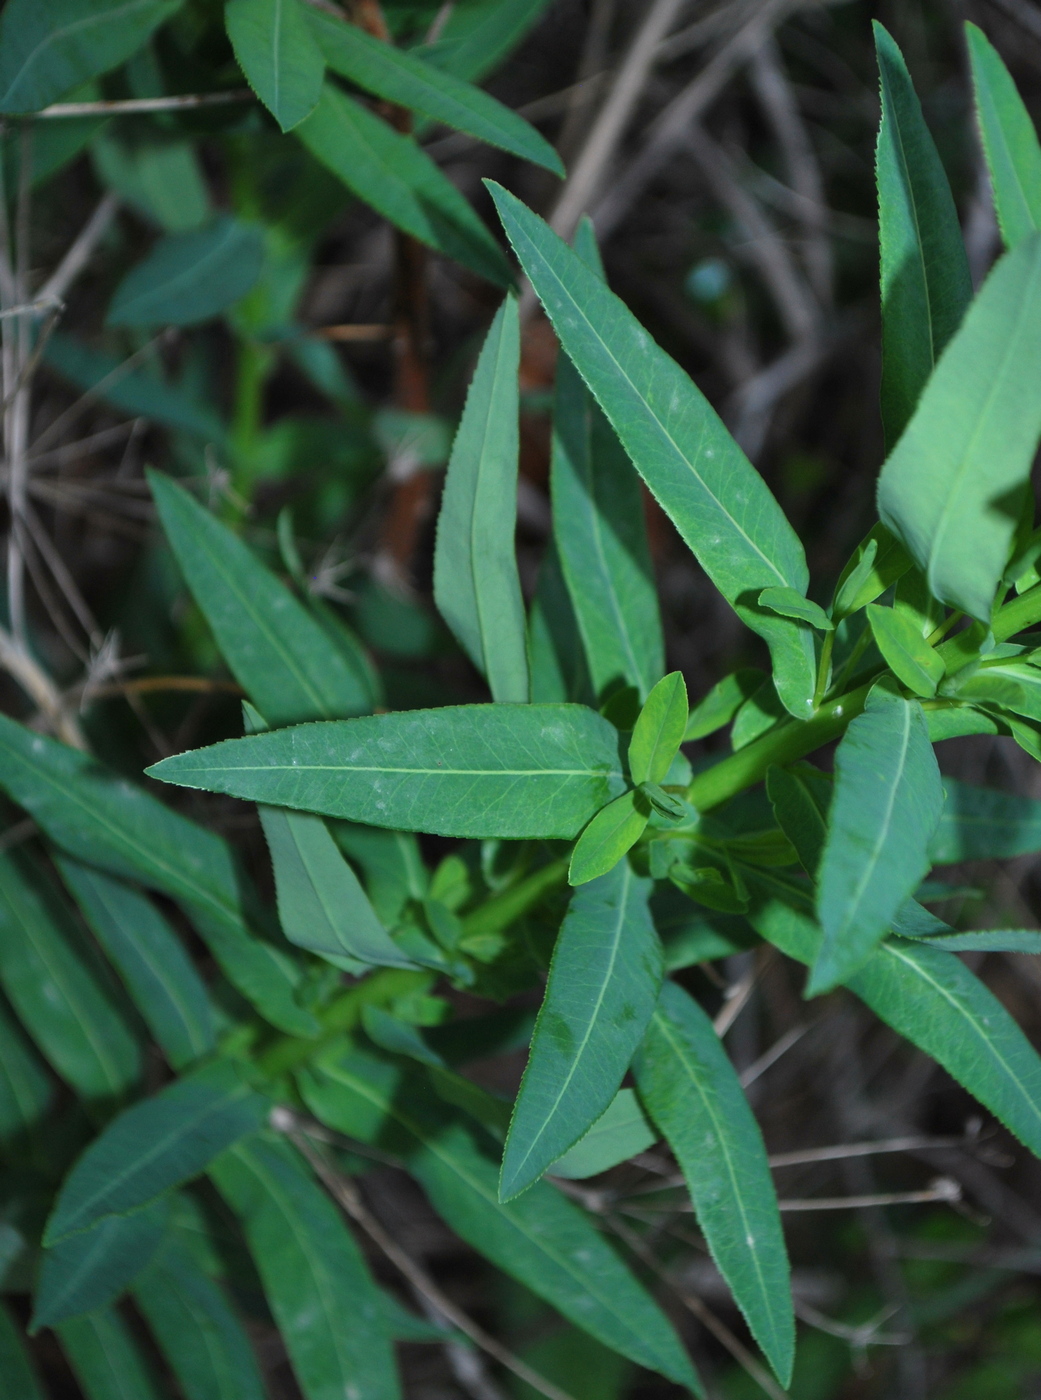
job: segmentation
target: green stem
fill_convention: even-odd
[[[699,811],[708,811],[762,780],[770,766],[787,764],[805,756],[843,733],[851,720],[862,712],[871,684],[865,684],[821,707],[810,721],[788,721],[714,766],[696,775],[687,790],[688,801]]]
[[[549,890],[565,883],[569,866],[569,858],[565,857],[540,868],[514,886],[490,898],[463,918],[463,936],[500,932],[538,903]]]

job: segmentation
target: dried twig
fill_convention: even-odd
[[[149,98],[93,101],[53,104],[27,116],[25,120],[73,118],[172,111],[210,106],[253,101],[255,96],[249,89],[238,89],[231,91]]]

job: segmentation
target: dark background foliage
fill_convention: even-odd
[[[238,732],[238,696],[156,530],[141,470],[152,463],[184,477],[281,570],[276,523],[288,506],[310,588],[343,610],[383,665],[390,708],[481,698],[482,687],[431,608],[433,529],[444,456],[498,292],[399,236],[246,103],[117,120],[123,143],[191,140],[212,204],[261,221],[278,269],[227,322],[156,337],[102,329],[112,289],[153,240],[156,218],[122,191],[69,295],[58,331],[121,360],[133,353],[135,384],[173,380],[196,407],[228,421],[227,439],[216,447],[118,394],[119,379],[86,396],[47,358],[32,377],[28,509],[20,523],[32,641],[55,696],[103,756],[131,774],[162,756]],[[589,173],[583,200],[598,228],[610,283],[707,394],[765,476],[804,539],[821,598],[873,517],[872,489],[884,448],[878,411],[879,326],[873,157],[879,98],[869,21],[880,18],[903,49],[954,189],[977,283],[999,246],[972,118],[961,21],[980,23],[1005,58],[1035,118],[1041,119],[1041,11],[1029,0],[896,0],[882,4],[771,0],[712,0],[680,6],[654,61],[638,76],[615,143],[603,139],[625,62],[652,7],[609,0],[551,0],[538,24],[488,79],[489,90],[540,126],[573,172],[570,184],[466,138],[430,129],[426,147],[494,227],[481,178],[495,177],[546,215]],[[786,1216],[803,1337],[793,1395],[808,1400],[848,1397],[1017,1397],[1041,1393],[1041,1168],[1001,1132],[977,1139],[968,1095],[843,994],[804,1005],[789,968],[764,948],[726,965],[734,1015],[727,1046],[745,1077],[771,1153],[860,1140],[907,1139],[899,1150],[786,1166],[777,1173],[782,1201],[841,1196],[864,1203]],[[374,1169],[364,1177],[371,1206],[464,1304],[581,1400],[665,1390],[573,1330],[555,1331],[545,1310],[517,1287],[491,1294],[485,1267],[441,1226],[404,1174]],[[692,1239],[689,1214],[635,1195],[669,1167],[651,1155],[609,1177],[601,1208],[655,1225],[649,1237],[683,1283],[671,1306],[717,1396],[762,1394],[721,1341],[692,1318],[702,1301],[738,1329],[726,1292]],[[670,654],[695,700],[727,669],[763,658],[652,502],[646,502]],[[533,589],[548,533],[548,408],[556,347],[546,322],[524,303],[522,468],[518,541],[525,588]],[[39,289],[87,224],[105,191],[98,156],[84,155],[10,202],[30,232],[29,281]],[[215,7],[198,3],[102,91],[109,98],[192,91],[232,64],[229,49],[199,52],[189,31]],[[1041,910],[1035,859],[955,872],[978,919],[1035,926]],[[500,1384],[458,1348],[403,1347],[408,1395],[423,1400],[461,1393],[493,1400]],[[1037,771],[1009,740],[977,738],[946,757],[956,776],[1039,794]],[[974,955],[985,979],[1036,1041],[1041,971],[1022,955]],[[166,789],[171,799],[254,850],[257,878],[269,879],[252,808]],[[432,2],[386,6],[400,41],[427,34],[440,8]],[[52,134],[36,122],[34,138],[4,134],[8,186],[27,155],[40,162]],[[294,1393],[274,1334],[257,1333],[274,1395]],[[484,1083],[513,1088],[523,1061],[517,1054],[475,1068]],[[43,1337],[39,1346],[58,1395],[75,1393]],[[30,719],[24,688],[4,680],[3,708]]]

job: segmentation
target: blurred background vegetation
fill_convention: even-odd
[[[23,454],[27,487],[16,528],[27,571],[26,622],[34,654],[99,755],[134,776],[158,757],[240,732],[239,698],[155,524],[142,468],[153,464],[186,480],[275,567],[355,627],[380,666],[388,709],[483,698],[483,687],[431,607],[433,532],[443,468],[478,349],[501,294],[492,284],[396,232],[244,95],[216,2],[191,0],[134,59],[78,96],[87,102],[230,90],[235,100],[194,107],[7,125],[2,143],[9,229],[25,284],[37,294],[77,247],[82,265],[23,384],[21,439],[7,417],[6,459]],[[418,126],[423,147],[494,228],[482,177],[498,179],[569,234],[583,209],[593,215],[611,284],[716,405],[804,537],[820,602],[873,517],[873,484],[882,456],[874,155],[879,99],[870,20],[881,19],[902,47],[953,186],[977,283],[998,253],[998,238],[971,111],[962,21],[978,22],[1003,55],[1035,117],[1041,119],[1041,9],[1031,0],[642,0],[437,1],[357,0],[352,18],[486,87],[535,124],[563,155],[568,181],[453,132]],[[1000,1400],[1041,1395],[1041,1167],[1002,1133],[979,1135],[971,1102],[940,1070],[841,994],[807,1005],[781,960],[743,954],[726,975],[747,989],[727,1037],[773,1153],[800,1158],[778,1168],[803,1333],[793,1397]],[[368,1172],[369,1200],[466,1306],[580,1400],[665,1391],[519,1290],[490,1294],[485,1267],[444,1228],[400,1172]],[[114,289],[161,235],[201,228],[223,212],[256,230],[263,270],[228,314],[196,328],[153,330],[105,324]],[[694,700],[733,665],[761,663],[758,649],[650,501],[646,502],[670,653]],[[680,1280],[671,1305],[716,1396],[732,1400],[764,1393],[724,1342],[693,1320],[703,1302],[736,1327],[728,1296],[694,1241],[675,1192],[625,1204]],[[534,592],[549,532],[548,453],[555,342],[546,322],[525,299],[519,551],[525,589]],[[1035,927],[1041,910],[1036,858],[955,872],[950,919],[973,900],[973,919]],[[497,1399],[495,1385],[440,1346],[403,1347],[409,1397]],[[940,758],[956,776],[1041,796],[1039,772],[1007,739],[979,737]],[[976,955],[983,977],[1037,1042],[1041,970],[1023,955]],[[181,792],[191,812],[257,850],[256,875],[267,880],[254,814],[233,803]],[[856,1140],[903,1144],[868,1155],[806,1160],[806,1146]],[[475,1069],[493,1087],[516,1085],[521,1052]],[[25,719],[34,714],[24,686],[3,678],[2,708]],[[284,1357],[264,1353],[274,1396],[295,1393]],[[506,19],[468,47],[466,18],[498,8]]]

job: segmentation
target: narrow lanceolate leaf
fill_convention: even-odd
[[[174,1068],[181,1068],[211,1051],[215,1044],[213,1014],[207,990],[176,934],[155,906],[142,892],[89,866],[60,857],[56,860],[62,877],[101,946],[118,971],[144,1021]]]
[[[464,837],[573,837],[601,806],[623,790],[616,729],[586,707],[571,705],[471,705],[390,714],[319,725],[306,725],[224,743],[164,760],[148,771],[157,779],[270,804],[288,806],[374,825]]]
[[[549,0],[474,0],[466,5],[454,8],[435,42],[420,49],[425,58],[442,70],[475,82],[492,72],[521,41],[547,8]]]
[[[573,1145],[606,1110],[614,1098],[655,1006],[663,972],[661,944],[647,905],[653,882],[638,878],[623,860],[610,872],[575,892],[556,942],[543,1003],[536,1025],[504,1152],[499,1187],[500,1200],[508,1200],[522,1192]]]
[[[608,873],[620,862],[643,833],[650,815],[650,806],[643,794],[630,790],[602,808],[583,831],[572,853],[569,868],[568,879],[571,886],[580,886]]]
[[[1041,1157],[1041,1059],[1003,1006],[959,958],[931,947],[928,940],[890,939],[881,944],[847,985],[885,1022],[941,1065],[1035,1154]],[[749,918],[758,932],[789,956],[812,964],[822,937],[810,910],[806,891],[778,872],[744,872],[757,898]]]
[[[45,1251],[35,1298],[32,1323],[33,1329],[47,1327],[98,1309],[117,1299],[151,1261],[167,1227],[168,1201],[164,1198],[128,1215],[107,1217],[89,1230],[73,1236]]]
[[[327,82],[315,111],[297,128],[295,133],[315,158],[328,167],[357,196],[393,224],[444,255],[452,257],[498,286],[509,288],[514,280],[505,256],[469,202],[413,140],[397,133],[383,120]]]
[[[11,1150],[23,1155],[54,1099],[55,1084],[8,1009],[5,1001],[0,998],[0,1154],[7,1155]]]
[[[325,63],[300,0],[231,0],[225,11],[225,23],[237,60],[254,92],[269,109],[283,131],[289,131],[312,112],[320,97],[324,78]]]
[[[674,672],[663,678],[655,685],[647,699],[633,729],[628,752],[628,759],[633,782],[638,785],[647,782],[657,784],[663,783],[683,740],[688,718],[687,693],[682,673]]]
[[[141,1074],[141,1050],[124,1016],[90,964],[69,913],[49,887],[45,872],[17,852],[0,855],[0,983],[26,1029],[57,1073],[85,1098],[102,1101],[122,1097]]]
[[[170,479],[157,472],[148,473],[160,520],[189,587],[212,629],[225,661],[269,724],[277,726],[306,720],[340,718],[369,711],[374,701],[366,677],[345,653],[335,647],[319,622],[226,526]]]
[[[927,698],[935,695],[937,687],[945,674],[944,662],[922,635],[918,626],[903,612],[872,604],[867,607],[867,615],[876,644],[893,673],[915,694]]]
[[[218,1187],[240,1219],[296,1377],[307,1400],[396,1400],[398,1386],[379,1293],[353,1240],[336,1209],[287,1144],[264,1135],[238,1145],[221,1156],[210,1171]]]
[[[912,566],[912,559],[903,546],[886,526],[879,522],[872,529],[858,547],[840,576],[836,588],[831,614],[836,620],[846,617],[872,602],[903,576]]]
[[[421,1071],[408,1075],[397,1065],[355,1052],[346,1057],[330,1056],[319,1071],[301,1076],[301,1087],[310,1109],[330,1126],[366,1141],[386,1141],[407,1157],[409,1166],[448,1225],[484,1256],[610,1348],[700,1393],[700,1385],[670,1324],[585,1213],[545,1182],[537,1182],[518,1199],[500,1205],[497,1194],[498,1146],[478,1126],[432,1102],[428,1084]]]
[[[702,738],[719,730],[732,721],[745,702],[760,688],[765,678],[763,672],[755,668],[742,668],[721,680],[690,711],[684,735],[684,742]]]
[[[131,56],[144,42],[150,33],[181,6],[182,0],[49,0],[45,5],[33,0],[9,0],[0,19],[0,112],[31,112],[53,103],[74,88],[114,68]]]
[[[758,597],[760,605],[782,616],[804,621],[819,631],[829,631],[833,629],[833,623],[824,609],[792,588],[784,587],[772,587],[763,590]]]
[[[262,272],[264,255],[263,238],[259,227],[222,215],[203,228],[169,235],[159,240],[145,259],[130,270],[117,287],[106,318],[110,326],[145,327],[194,325],[213,318],[249,292]]]
[[[295,944],[334,960],[350,959],[356,972],[372,965],[411,967],[416,966],[396,945],[380,921],[354,873],[336,845],[324,822],[316,816],[261,806],[259,814],[272,859],[280,921],[287,938]]]
[[[219,837],[170,810],[152,796],[79,752],[37,734],[0,714],[0,786],[31,815],[54,842],[71,856],[118,876],[129,877],[170,895],[186,908],[229,980],[274,1024],[292,1034],[312,1035],[318,1024],[293,998],[301,973],[281,950],[250,934],[242,908],[242,878],[235,868],[229,848]]]
[[[0,1392],[14,1400],[45,1400],[45,1395],[24,1340],[21,1327],[16,1324],[7,1307],[0,1303]]]
[[[881,471],[878,494],[879,509],[885,523],[898,534],[924,573],[933,596],[987,624],[1013,541],[1023,493],[1041,430],[1041,398],[1033,391],[1041,376],[1041,233],[1028,235],[994,267],[940,360],[909,425]]]
[[[943,812],[929,845],[929,853],[932,864],[950,864],[979,859],[1003,859],[1041,851],[1041,802],[1024,796],[980,787],[944,776],[943,783],[945,798]]]
[[[805,763],[789,769],[771,766],[766,777],[767,792],[779,826],[794,847],[805,871],[812,877],[816,878],[827,835],[827,817],[832,795],[832,783],[828,776]]]
[[[617,436],[569,359],[561,354],[556,372],[550,481],[555,541],[590,671],[594,693],[599,696],[620,679],[645,697],[664,670],[664,645],[639,479]],[[593,271],[604,276],[592,229],[583,223],[576,234],[575,249]]]
[[[249,1088],[230,1061],[219,1060],[192,1075],[176,1081],[154,1097],[137,1104],[112,1121],[79,1158],[64,1183],[45,1231],[44,1243],[49,1246],[85,1230],[107,1217],[131,1212],[202,1172],[216,1155],[244,1135],[255,1131],[266,1119],[269,1101]]]
[[[485,675],[495,701],[526,703],[530,697],[524,607],[517,567],[515,543],[519,430],[519,325],[516,299],[508,297],[495,317],[481,353],[452,450],[438,522],[434,567],[434,595],[439,611],[477,668]]]
[[[1012,248],[1030,233],[1041,228],[1041,146],[1031,118],[1002,59],[981,30],[975,24],[967,23],[966,30],[978,119],[999,224],[1006,247]]]
[[[88,1400],[163,1400],[166,1391],[159,1383],[149,1362],[127,1324],[114,1308],[108,1307],[58,1325],[56,1329],[62,1348],[74,1374]]]
[[[482,140],[563,176],[564,168],[555,150],[528,122],[479,88],[433,66],[413,54],[376,39],[358,28],[317,9],[307,12],[316,38],[331,69],[370,93]]]
[[[915,889],[929,869],[928,842],[939,820],[943,799],[939,773],[920,706],[876,684],[861,715],[854,719],[840,742],[835,759],[836,778],[828,834],[820,865],[817,910],[825,937],[807,989],[814,995],[848,979],[886,933],[894,913]]]
[[[619,1090],[603,1114],[566,1153],[549,1167],[549,1174],[567,1179],[581,1179],[596,1175],[647,1150],[658,1138],[632,1089],[624,1088]]]
[[[807,624],[779,617],[757,606],[758,593],[770,586],[789,586],[804,595],[808,578],[803,548],[770,492],[702,394],[670,356],[657,347],[621,301],[609,291],[600,278],[534,214],[499,186],[490,186],[513,247],[557,331],[562,347],[592,391],[637,469],[717,587],[743,618],[771,647],[779,691],[787,708],[802,719],[810,716],[815,676],[813,633]]]
[[[181,1240],[174,1237],[167,1240],[146,1272],[138,1280],[133,1291],[134,1300],[143,1314],[187,1400],[264,1400],[265,1389],[250,1341],[220,1286],[203,1272]]]
[[[972,297],[972,285],[957,213],[948,182],[900,51],[888,32],[876,20],[874,28],[880,76],[882,115],[876,158],[879,206],[883,335],[882,413],[887,445],[892,448],[903,431],[942,350],[957,328]]]
[[[1033,955],[1041,954],[1041,931],[1025,929],[995,929],[931,935],[926,940],[931,948],[952,952],[1015,952]]]
[[[638,1090],[649,1115],[667,1140],[687,1181],[698,1221],[713,1258],[782,1385],[789,1385],[793,1363],[795,1334],[788,1262],[774,1188],[760,1132],[733,1068],[710,1021],[695,1001],[675,983],[666,982],[635,1065]]]

